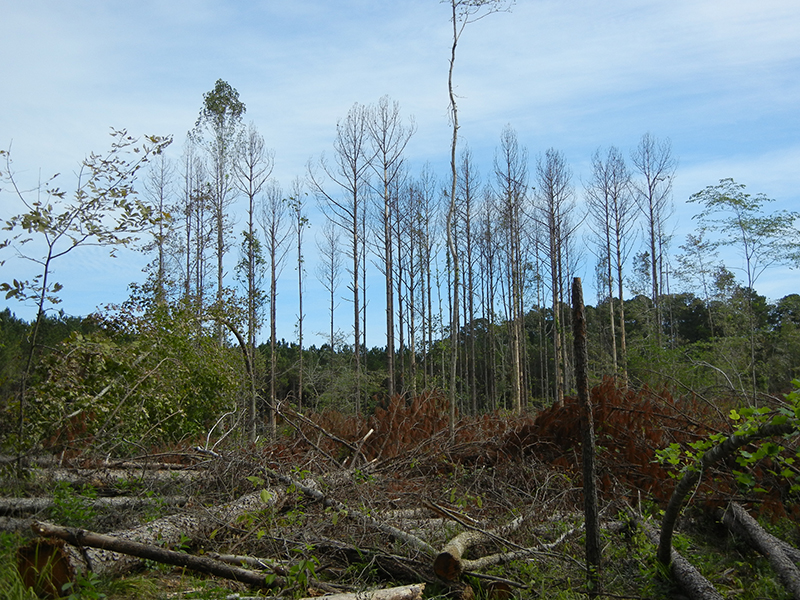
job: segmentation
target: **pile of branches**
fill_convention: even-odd
[[[460,421],[451,435],[443,396],[428,394],[409,399],[396,397],[368,418],[345,417],[337,413],[305,415],[286,410],[281,417],[296,433],[270,443],[212,451],[202,447],[184,449],[174,461],[157,463],[152,456],[129,462],[136,479],[154,486],[167,476],[183,500],[163,509],[171,513],[154,521],[101,532],[51,523],[41,517],[29,524],[38,538],[19,551],[20,570],[31,584],[50,594],[84,570],[114,576],[141,566],[145,560],[168,563],[236,581],[239,585],[293,594],[352,593],[381,589],[385,600],[417,599],[425,588],[448,591],[456,597],[470,598],[476,586],[497,597],[505,597],[516,588],[534,585],[517,571],[500,565],[533,564],[546,558],[560,562],[566,580],[583,578],[580,541],[582,524],[578,411],[574,400],[532,416],[486,415]],[[699,401],[675,400],[664,393],[623,391],[608,379],[592,391],[598,434],[604,527],[629,541],[632,523],[618,521],[628,499],[642,493],[659,501],[673,488],[665,466],[654,461],[655,451],[672,443],[687,444],[725,425],[719,412]],[[83,460],[66,470],[111,490],[118,489],[110,473],[126,472],[122,465]],[[41,578],[47,568],[53,576]]]

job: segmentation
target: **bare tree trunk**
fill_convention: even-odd
[[[457,184],[458,180],[456,158],[459,125],[456,100],[453,83],[453,75],[455,63],[457,45],[461,34],[466,24],[466,19],[460,26],[457,11],[458,4],[457,0],[451,0],[452,13],[453,35],[448,76],[448,89],[452,124],[451,161],[451,179],[449,203],[446,224],[446,234],[448,250],[453,271],[451,312],[450,317],[450,363],[448,391],[449,405],[449,423],[451,439],[454,435],[456,411],[456,381],[458,352],[459,304],[458,294],[459,288],[459,260],[454,238],[454,220],[455,222]]]
[[[588,355],[586,321],[581,279],[577,277],[573,279],[572,297],[576,380],[579,403],[581,408],[581,424],[584,504],[586,539],[586,554],[588,585],[589,597],[597,597],[601,592],[600,570],[601,554],[595,458],[595,437],[592,407],[590,397],[588,375]]]

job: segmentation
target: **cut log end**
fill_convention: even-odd
[[[462,571],[461,558],[449,552],[444,551],[437,555],[434,561],[434,571],[439,578],[449,582],[456,581],[461,577]]]
[[[23,546],[17,550],[17,567],[26,589],[31,587],[40,598],[58,598],[62,596],[63,585],[73,582],[75,575],[70,558],[64,550],[64,541],[38,538]]]

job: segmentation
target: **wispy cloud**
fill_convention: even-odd
[[[4,3],[0,27],[4,109],[0,114],[0,148],[13,141],[16,168],[29,183],[37,180],[39,170],[69,174],[89,151],[107,148],[109,126],[126,127],[133,133],[175,134],[176,143],[170,154],[178,156],[185,132],[194,125],[203,96],[219,77],[231,82],[247,106],[247,120],[254,120],[276,153],[276,175],[285,186],[304,171],[306,160],[331,147],[337,122],[354,102],[371,103],[386,93],[401,103],[404,114],[415,116],[419,130],[407,149],[414,169],[427,160],[444,169],[449,143],[446,78],[451,33],[446,5],[430,0],[405,0],[389,3],[366,0],[300,0],[288,3],[187,0],[128,2],[34,0]],[[629,0],[601,3],[588,0],[517,2],[510,14],[495,14],[468,27],[457,52],[456,81],[463,138],[487,174],[502,127],[510,123],[532,156],[552,146],[564,151],[572,166],[578,189],[595,148],[615,144],[628,153],[646,130],[671,141],[680,165],[674,189],[677,208],[688,221],[683,204],[688,195],[724,177],[733,177],[789,206],[800,203],[798,180],[800,117],[800,3],[787,1]],[[143,258],[137,255],[113,264],[121,280],[136,279]],[[0,218],[15,208],[4,195]],[[93,269],[91,261],[80,264],[84,275]]]

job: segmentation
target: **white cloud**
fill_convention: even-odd
[[[386,93],[400,102],[404,115],[415,115],[419,130],[407,149],[414,169],[427,160],[444,169],[449,147],[446,80],[451,33],[446,5],[430,0],[404,0],[388,3],[365,0],[298,0],[290,3],[184,0],[131,2],[33,0],[4,3],[0,29],[4,109],[0,116],[0,148],[12,142],[16,169],[29,186],[35,184],[39,173],[65,172],[65,184],[86,153],[108,147],[108,127],[127,127],[132,134],[175,134],[176,143],[170,154],[179,155],[185,132],[194,124],[204,95],[219,77],[233,84],[248,107],[247,119],[255,122],[276,154],[276,175],[286,188],[293,177],[304,174],[306,160],[331,147],[336,123],[354,102],[371,103]],[[620,0],[609,4],[582,0],[518,2],[510,14],[495,14],[469,26],[459,44],[455,75],[463,140],[471,146],[482,172],[488,173],[501,128],[510,122],[533,159],[548,146],[563,150],[572,165],[578,187],[595,148],[615,144],[628,154],[645,131],[671,140],[680,164],[674,189],[681,227],[690,222],[682,203],[688,195],[727,176],[791,205],[798,204],[800,64],[800,4],[783,0],[717,2],[709,0]],[[14,204],[6,194],[0,204],[0,218],[12,213]],[[81,262],[84,274],[107,267]],[[138,267],[126,272],[125,280],[139,278]]]

